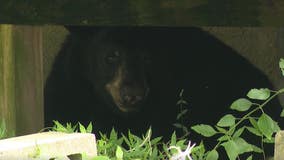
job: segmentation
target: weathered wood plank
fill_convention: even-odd
[[[13,26],[13,37],[15,60],[15,92],[16,104],[17,124],[17,128],[16,133],[19,135],[37,132],[43,128],[43,76],[42,39],[42,31],[41,27],[37,26]]]
[[[12,26],[10,25],[0,25],[0,123],[4,122],[6,130],[6,136],[13,136],[15,132],[16,124],[15,103],[15,70],[15,65],[13,49],[12,38]]]
[[[232,0],[220,0],[216,1],[208,0],[181,0],[177,1],[167,0],[128,0],[124,1],[96,0],[84,0],[80,1],[70,0],[71,1],[58,0],[48,1],[50,0],[39,1],[35,0],[23,1],[2,0],[0,8],[0,23],[33,24],[60,24],[95,25],[134,25],[167,26],[189,26],[187,25],[201,26],[283,26],[284,22],[282,19],[284,15],[284,0]]]
[[[22,26],[4,25],[0,25],[0,122],[4,121],[7,128],[8,137],[15,134],[19,135],[36,132],[43,128],[43,84],[42,39],[42,34],[41,27]]]

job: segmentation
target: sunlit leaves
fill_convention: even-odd
[[[266,88],[263,88],[259,89],[251,89],[247,94],[248,97],[252,99],[261,100],[267,100],[270,96],[270,90]]]
[[[284,117],[284,109],[282,109],[282,111],[280,115],[280,117]]]
[[[239,99],[235,101],[234,101],[230,107],[231,109],[243,112],[243,111],[247,111],[252,106],[252,102],[247,99],[243,98],[241,98]]]
[[[224,116],[219,120],[219,122],[217,124],[217,126],[224,127],[229,127],[234,125],[235,123],[235,118],[232,114],[228,114]]]
[[[215,150],[213,150],[209,152],[206,158],[206,160],[218,160],[219,155],[217,151]]]
[[[230,141],[225,142],[221,144],[225,149],[226,152],[230,160],[235,160],[237,158],[238,154],[237,149],[238,151],[238,147],[237,145],[234,141],[230,140]]]
[[[279,67],[281,71],[283,76],[284,76],[284,59],[282,57],[279,62]]]
[[[196,125],[191,127],[191,129],[192,129],[196,132],[206,137],[210,137],[216,134],[217,133],[214,128],[209,125],[199,124],[201,125]]]
[[[233,139],[234,138],[240,137],[243,132],[245,128],[246,127],[242,127],[236,131],[233,135]]]
[[[272,134],[276,131],[277,131],[277,127],[274,125],[276,125],[274,121],[271,118],[271,117],[264,113],[260,116],[260,117],[257,122],[257,124],[259,128],[259,129],[266,138],[270,139],[272,138]]]
[[[234,160],[240,155],[244,153],[253,151],[253,150],[252,146],[243,139],[241,138],[235,138],[237,139],[230,140],[221,144],[224,148],[230,160]]]
[[[6,133],[7,135],[6,131],[7,133],[6,126],[4,119],[2,119],[0,123],[0,139],[4,138],[7,136]]]
[[[117,146],[116,152],[116,156],[117,160],[123,160],[123,152],[121,147],[119,146]]]

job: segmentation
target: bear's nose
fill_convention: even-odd
[[[124,95],[123,98],[123,102],[126,104],[134,105],[139,102],[142,101],[143,97],[138,95]]]
[[[142,89],[134,88],[124,87],[126,88],[122,89],[121,94],[121,98],[123,103],[127,105],[134,105],[138,103],[144,99],[145,95],[145,91]]]

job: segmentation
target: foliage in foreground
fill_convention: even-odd
[[[274,143],[274,136],[276,132],[280,130],[278,124],[269,115],[264,112],[263,108],[270,101],[278,95],[284,92],[284,88],[278,91],[273,91],[266,88],[262,88],[258,89],[251,89],[247,94],[247,98],[241,98],[234,101],[230,107],[231,110],[243,113],[243,117],[237,117],[232,114],[227,114],[222,117],[214,127],[206,124],[201,124],[189,127],[182,123],[182,117],[185,116],[188,111],[186,108],[187,103],[183,98],[183,90],[180,94],[180,99],[177,104],[181,107],[181,111],[177,118],[181,123],[173,124],[178,128],[183,130],[184,134],[183,138],[177,138],[175,133],[173,133],[171,139],[168,143],[164,143],[161,141],[162,137],[157,137],[151,140],[151,129],[148,130],[145,136],[139,137],[134,135],[130,132],[126,135],[119,136],[114,129],[109,135],[100,133],[101,139],[97,140],[98,154],[100,156],[94,157],[89,157],[82,153],[83,159],[100,160],[130,160],[159,159],[182,160],[190,159],[199,160],[217,160],[219,157],[218,148],[223,147],[225,150],[229,159],[232,160],[240,159],[239,156],[245,153],[255,153],[262,154],[264,159],[266,158],[264,152],[263,143]],[[218,135],[216,146],[212,149],[206,150],[202,141],[199,145],[192,144],[186,139],[188,134],[190,133],[190,129],[200,134],[205,137],[210,137]],[[85,133],[92,133],[92,124],[90,123],[86,128],[79,123],[75,127],[68,123],[65,127],[58,122],[56,120],[54,130],[57,131],[62,131],[67,133],[79,131]],[[255,136],[260,137],[261,141],[261,147],[254,144],[250,144],[241,136],[246,130]],[[279,66],[284,77],[284,59],[280,59]],[[253,159],[252,155],[250,155],[245,159],[249,160]],[[284,118],[284,109],[280,116]],[[249,123],[242,123],[246,121]],[[262,102],[260,104],[256,102]]]
[[[119,137],[115,130],[112,130],[110,134],[108,135],[100,133],[101,139],[97,140],[98,154],[99,156],[91,158],[82,153],[83,159],[98,160],[140,160],[149,159],[158,160],[162,159],[181,160],[191,159],[198,160],[217,160],[219,157],[218,148],[223,147],[225,150],[229,159],[232,160],[239,159],[239,156],[245,153],[251,153],[253,152],[261,154],[265,157],[263,145],[259,146],[253,144],[249,144],[242,136],[242,133],[246,130],[255,135],[261,137],[261,144],[266,143],[274,143],[274,133],[280,130],[278,124],[268,115],[262,109],[269,101],[277,95],[284,92],[284,88],[276,92],[265,89],[253,89],[248,92],[247,96],[251,99],[261,100],[265,101],[261,104],[253,103],[251,100],[243,98],[234,101],[230,107],[230,109],[242,112],[247,112],[242,118],[237,118],[231,114],[224,115],[215,126],[203,124],[196,125],[191,127],[192,130],[206,137],[211,137],[215,135],[219,135],[216,146],[210,150],[206,150],[203,143],[195,146],[195,144],[191,145],[185,137],[178,139],[175,133],[172,134],[171,139],[168,143],[164,143],[161,141],[162,137],[158,137],[151,139],[151,129],[148,130],[145,136],[140,137],[133,135],[130,131],[127,136],[125,135]],[[69,133],[73,132],[92,133],[92,124],[90,123],[86,128],[79,123],[75,127],[68,123],[64,126],[55,120],[54,130]],[[260,117],[252,116],[251,115],[258,111],[261,111]],[[249,121],[249,125],[240,125],[245,121]],[[248,155],[247,160],[251,160],[253,159],[252,155]],[[185,130],[187,134],[187,129]],[[180,127],[184,128],[185,126]]]
[[[177,140],[176,134],[173,132],[171,140],[168,144],[161,143],[162,137],[151,138],[151,129],[148,130],[145,136],[139,137],[133,134],[129,131],[128,135],[117,136],[119,135],[113,128],[111,132],[108,136],[107,134],[100,133],[101,138],[97,141],[98,157],[89,157],[83,153],[82,155],[83,159],[94,160],[110,160],[114,159],[119,160],[138,160],[151,159],[155,160],[162,159],[168,159],[178,152],[174,147],[182,148],[180,149],[185,150],[187,146],[185,139],[181,140]],[[88,133],[92,133],[92,123],[90,123],[86,129],[82,124],[72,126],[69,122],[65,126],[54,120],[55,125],[53,128],[54,131],[59,131],[69,133],[75,132]],[[172,145],[172,148],[167,147]],[[187,155],[189,156],[189,152]]]
[[[6,131],[7,133],[6,128],[5,121],[2,119],[0,122],[0,139],[3,139],[8,136],[7,135]]]

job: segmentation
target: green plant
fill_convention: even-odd
[[[0,139],[2,139],[7,137],[6,125],[4,119],[2,119],[0,123]]]
[[[190,128],[205,137],[213,137],[211,136],[219,135],[216,146],[211,150],[203,153],[205,158],[212,160],[218,160],[218,153],[217,149],[220,147],[224,148],[230,160],[240,159],[239,156],[245,153],[250,153],[254,152],[262,154],[264,159],[266,158],[263,147],[263,143],[274,143],[274,133],[280,130],[278,124],[268,115],[264,112],[263,107],[270,101],[278,95],[284,92],[284,89],[280,89],[279,91],[273,91],[266,88],[259,89],[252,89],[246,94],[249,99],[245,98],[241,98],[233,102],[229,108],[238,112],[245,112],[242,117],[238,118],[231,114],[224,115],[218,122],[216,126],[212,126],[204,124],[195,125]],[[257,146],[253,144],[249,144],[242,136],[243,130],[248,130],[252,134],[261,137],[261,146]],[[284,59],[280,59],[279,66],[284,76]],[[261,104],[251,101],[253,100],[262,101]],[[250,125],[244,125],[243,121],[248,121]],[[253,157],[250,155],[247,159],[249,160]],[[284,116],[283,110],[280,116]]]
[[[261,143],[274,143],[274,133],[280,130],[278,124],[268,115],[264,112],[263,108],[270,101],[278,95],[284,92],[284,88],[277,91],[273,91],[266,88],[259,89],[251,89],[247,94],[247,98],[241,98],[233,102],[230,109],[244,114],[242,117],[237,117],[232,114],[227,114],[222,117],[214,127],[206,124],[201,124],[190,127],[192,130],[206,137],[218,136],[217,142],[214,148],[210,150],[206,150],[205,146],[202,141],[199,145],[195,144],[191,145],[191,142],[186,139],[190,131],[183,123],[183,118],[188,111],[186,107],[188,104],[183,97],[183,89],[179,95],[180,99],[177,103],[180,107],[181,112],[177,116],[177,121],[174,125],[178,128],[183,130],[184,134],[181,138],[177,138],[175,132],[173,133],[169,142],[165,143],[161,141],[162,137],[157,137],[151,140],[151,130],[150,128],[142,138],[134,135],[129,131],[128,135],[117,136],[119,135],[113,128],[109,136],[100,132],[100,137],[97,141],[98,157],[89,157],[83,153],[82,158],[87,160],[142,160],[146,159],[161,160],[159,159],[182,160],[190,159],[199,160],[217,160],[219,156],[218,148],[223,147],[225,150],[230,160],[240,159],[239,156],[245,153],[256,153],[263,154],[263,158],[265,158],[265,154],[263,149],[263,145],[259,146],[254,144],[250,144],[241,136],[245,130],[256,136],[260,137]],[[74,132],[92,133],[92,124],[90,123],[86,128],[79,123],[73,126],[68,122],[65,126],[54,120],[55,125],[52,130],[69,133]],[[279,66],[284,77],[284,59],[280,59]],[[252,160],[253,156],[250,155],[245,159]],[[279,116],[284,117],[284,109]],[[260,104],[256,102],[262,102]]]
[[[166,144],[161,142],[162,137],[157,137],[152,139],[151,136],[152,131],[150,127],[145,136],[139,137],[133,134],[129,131],[127,136],[123,134],[119,137],[117,132],[113,128],[109,135],[104,134],[100,132],[100,139],[97,140],[97,147],[98,157],[90,157],[82,152],[82,158],[86,160],[130,160],[135,160],[154,159],[152,160],[168,159],[178,153],[182,150],[186,150],[187,146],[186,144],[187,140],[185,139],[177,140],[175,133],[172,134],[171,141]],[[52,130],[61,132],[70,133],[76,132],[91,133],[92,131],[92,124],[90,123],[87,128],[79,123],[75,125],[68,123],[65,126],[57,121],[54,121],[55,124]]]
[[[62,132],[67,133],[72,133],[80,131],[78,132],[83,133],[92,133],[92,123],[90,122],[87,127],[86,129],[82,124],[78,122],[76,125],[72,125],[71,123],[66,123],[66,126],[65,126],[59,122],[55,120],[52,122],[54,122],[54,126],[52,127],[52,131]]]

